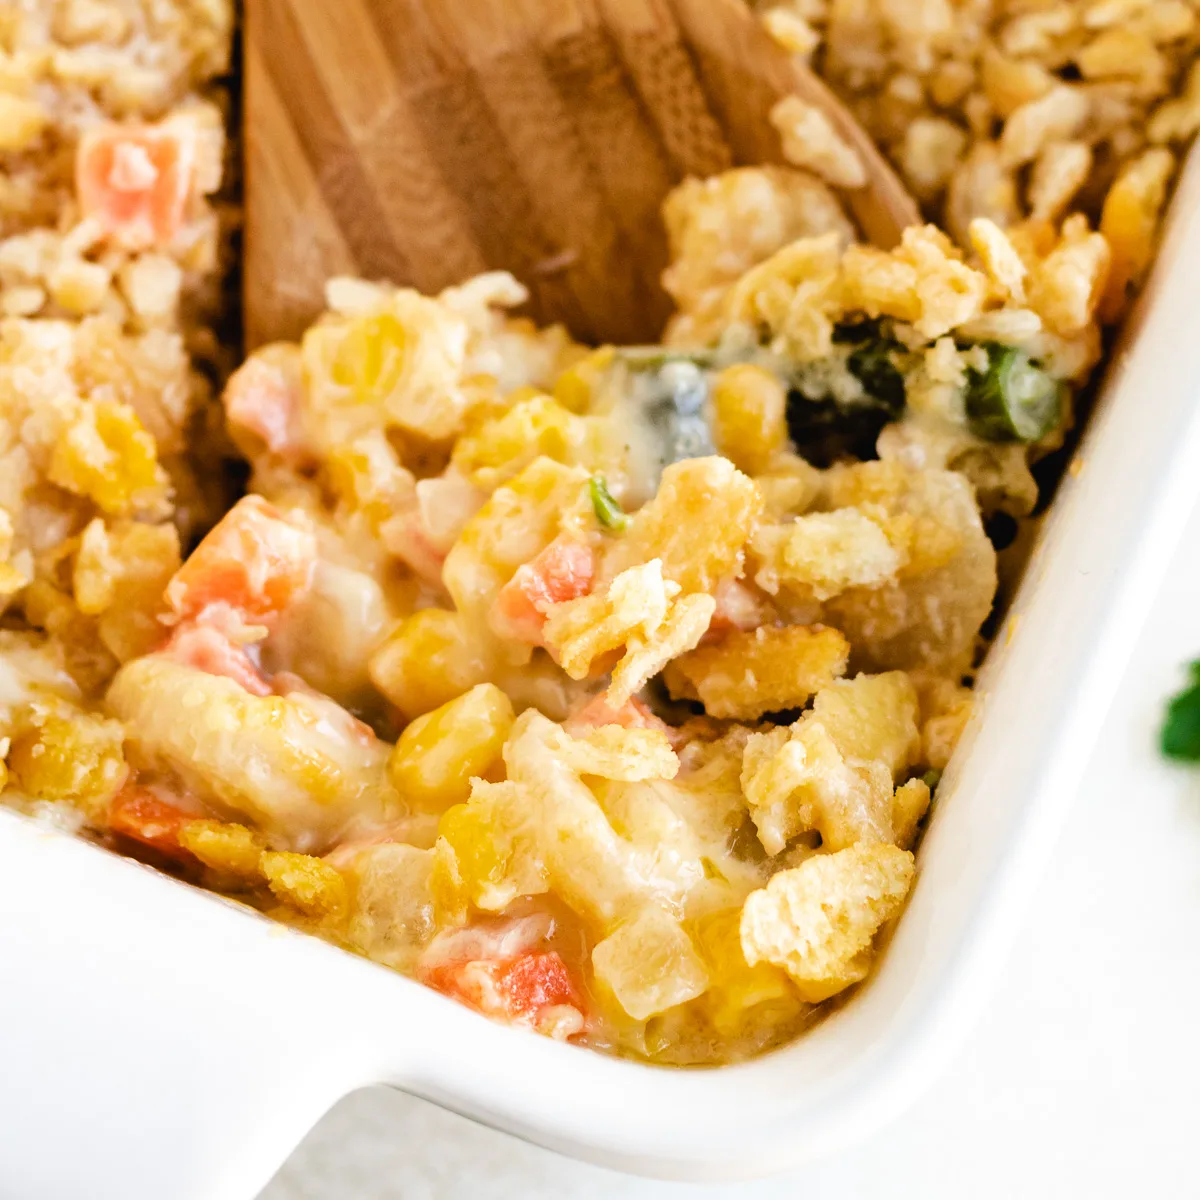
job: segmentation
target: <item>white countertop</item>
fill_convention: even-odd
[[[1180,684],[1182,663],[1200,655],[1200,519],[1194,515],[1076,799],[1070,823],[993,996],[970,1038],[935,1085],[903,1119],[851,1152],[811,1165],[795,1175],[748,1185],[694,1186],[639,1180],[565,1160],[395,1092],[378,1088],[349,1097],[318,1126],[262,1195],[261,1200],[530,1200],[537,1198],[660,1200],[791,1200],[902,1200],[1011,1200],[1085,1196],[1093,1200],[1200,1195],[1193,1148],[1200,1134],[1200,772],[1169,768],[1157,759],[1155,741],[1163,698]]]

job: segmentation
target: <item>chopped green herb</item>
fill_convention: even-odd
[[[1061,422],[1063,409],[1063,385],[1016,347],[987,343],[988,366],[985,371],[968,370],[966,409],[971,430],[979,437],[994,442],[1036,442],[1051,432]]]
[[[1189,685],[1178,693],[1168,702],[1160,736],[1161,751],[1168,758],[1188,762],[1200,762],[1200,660],[1192,662],[1188,668]]]
[[[924,773],[921,777],[929,788],[931,792],[936,789],[941,780],[943,772],[938,769],[930,769]]]
[[[593,508],[598,521],[604,528],[617,533],[624,529],[628,522],[628,518],[619,504],[608,489],[605,478],[601,475],[593,475],[589,481],[589,490]]]

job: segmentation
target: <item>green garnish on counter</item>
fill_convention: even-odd
[[[1200,762],[1200,660],[1191,662],[1188,668],[1189,686],[1179,692],[1168,702],[1160,734],[1160,749],[1167,758],[1187,762]]]
[[[997,442],[1036,442],[1056,428],[1062,419],[1064,386],[1031,360],[1027,354],[1014,347],[995,344],[985,344],[989,360],[987,371],[969,370],[966,400],[966,411],[972,432],[985,440]]]
[[[589,481],[590,498],[597,519],[604,528],[618,533],[626,527],[628,519],[621,506],[609,491],[605,478],[601,475],[593,475]]]

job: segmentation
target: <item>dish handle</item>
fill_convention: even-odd
[[[252,1200],[311,1126],[342,1096],[370,1079],[366,1033],[323,987],[332,948],[259,919],[231,920],[221,900],[166,882],[154,871],[0,811],[0,1130],[0,1196],[48,1200]]]

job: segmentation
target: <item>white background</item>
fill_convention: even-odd
[[[263,1193],[260,1200],[606,1200],[620,1196],[632,1200],[842,1200],[923,1200],[1170,1197],[1200,1196],[1200,826],[1200,773],[1164,766],[1155,755],[1155,739],[1163,698],[1181,683],[1183,662],[1200,654],[1200,512],[1193,519],[1102,734],[1051,867],[984,1015],[943,1076],[905,1117],[858,1148],[783,1178],[746,1185],[700,1186],[642,1181],[557,1157],[398,1093],[380,1089],[349,1097],[321,1123]]]

